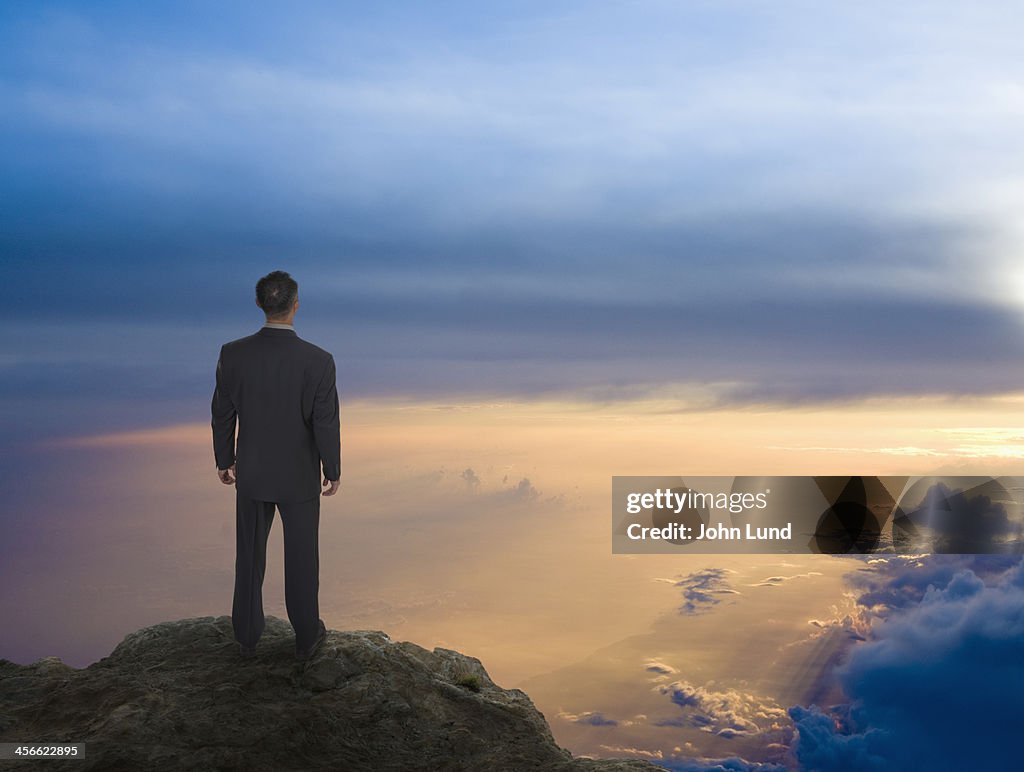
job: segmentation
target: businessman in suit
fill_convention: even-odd
[[[318,607],[319,571],[318,536],[320,496],[332,496],[338,491],[341,469],[340,425],[335,366],[332,354],[298,337],[292,323],[299,307],[297,282],[286,272],[275,271],[260,279],[256,286],[256,302],[266,315],[266,324],[255,334],[223,344],[218,361],[212,405],[213,444],[218,476],[223,484],[236,486],[236,558],[232,621],[242,657],[252,657],[265,625],[262,596],[267,540],[276,508],[280,513],[284,532],[286,613],[295,632],[297,659],[306,660],[316,652],[327,634]]]

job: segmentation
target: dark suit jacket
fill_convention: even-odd
[[[218,362],[212,405],[213,446],[217,467],[223,470],[236,463],[236,484],[239,494],[252,499],[276,502],[304,501],[321,495],[321,474],[332,481],[341,478],[340,422],[334,359],[330,353],[298,337],[294,330],[264,327],[254,334],[222,345]],[[238,431],[236,452],[235,427]]]

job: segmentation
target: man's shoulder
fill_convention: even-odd
[[[245,343],[250,342],[257,338],[259,336],[256,334],[252,334],[250,335],[241,337],[227,342],[223,344],[223,347],[227,348],[245,344]]]
[[[332,358],[332,354],[328,351],[317,345],[300,337],[296,335],[279,337],[274,340],[274,345],[278,345],[283,342],[300,351],[308,359],[325,362]],[[261,346],[267,343],[267,338],[257,333],[229,341],[223,344],[221,352],[229,354],[243,351],[249,348]]]
[[[246,347],[256,342],[259,338],[258,334],[253,334],[246,336],[229,341],[222,345],[222,352],[229,353]]]
[[[325,361],[332,358],[332,354],[326,350],[315,344],[300,337],[296,336],[295,340],[302,346],[304,351],[311,359],[315,359],[319,361]]]

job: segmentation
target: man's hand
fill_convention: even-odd
[[[223,484],[230,485],[235,484],[235,465],[233,464],[228,468],[223,470],[219,469],[217,471],[218,477]]]
[[[340,486],[340,480],[334,480],[334,481],[324,478],[322,485],[325,486],[331,486],[326,490],[322,491],[322,496],[332,496],[337,492]]]

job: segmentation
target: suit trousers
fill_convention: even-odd
[[[266,547],[276,508],[281,514],[284,542],[285,594],[288,618],[295,632],[297,650],[304,650],[311,646],[318,635],[320,622],[318,605],[319,573],[318,535],[320,504],[320,496],[301,502],[269,502],[250,499],[239,494],[236,488],[236,556],[232,622],[236,640],[244,646],[255,647],[264,630],[265,622],[262,597],[262,589],[266,563]]]

